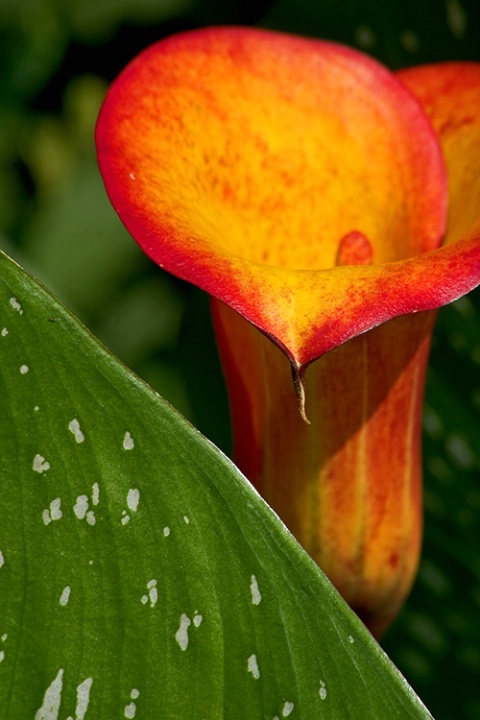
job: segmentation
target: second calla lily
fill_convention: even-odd
[[[417,567],[422,527],[420,425],[424,378],[435,309],[456,299],[480,283],[480,66],[451,64],[406,71],[398,77],[365,55],[339,45],[253,29],[213,28],[171,37],[148,48],[125,69],[109,91],[96,128],[99,163],[111,201],[134,238],[161,267],[211,293],[216,330],[230,396],[237,463],[376,635],[380,635],[396,615],[410,588]]]

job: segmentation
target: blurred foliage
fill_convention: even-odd
[[[228,410],[208,315],[208,301],[200,292],[155,269],[124,230],[108,202],[96,166],[93,132],[95,121],[106,87],[127,61],[148,44],[170,33],[209,24],[251,24],[340,41],[367,51],[393,68],[452,59],[480,60],[480,3],[476,0],[344,0],[259,0],[74,0],[3,0],[0,6],[0,244],[57,294],[107,346],[196,424],[213,441],[229,452]],[[384,640],[385,648],[438,720],[477,720],[480,716],[480,549],[480,295],[478,291],[440,312],[428,378],[425,417],[425,544],[418,580],[402,615]]]

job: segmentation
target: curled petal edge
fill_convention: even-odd
[[[288,357],[296,373],[301,374],[309,364],[332,349],[384,322],[403,315],[435,309],[454,301],[480,284],[480,222],[467,236],[444,247],[402,261],[373,266],[346,266],[317,271],[294,271],[248,264],[237,258],[215,258],[215,268],[205,266],[197,283],[211,294],[230,306],[254,325],[277,345]]]

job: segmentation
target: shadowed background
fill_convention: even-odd
[[[152,42],[174,32],[214,24],[247,24],[336,40],[369,52],[393,69],[428,62],[463,59],[480,61],[480,3],[476,0],[344,0],[256,0],[74,0],[3,0],[0,9],[0,246],[47,285],[117,356],[148,382],[226,452],[230,452],[227,403],[210,324],[207,298],[199,291],[161,272],[145,257],[125,231],[106,198],[96,164],[93,133],[97,112],[109,82],[135,54]],[[407,605],[382,644],[437,719],[476,720],[480,717],[480,296],[479,290],[440,312],[433,344],[424,416],[425,534],[423,557],[418,579]]]

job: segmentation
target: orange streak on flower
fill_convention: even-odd
[[[344,597],[377,636],[381,634],[396,615],[410,589],[418,563],[422,523],[420,441],[420,424],[425,370],[435,313],[422,313],[412,317],[396,319],[333,350],[310,367],[306,375],[307,412],[311,425],[306,425],[300,418],[291,388],[289,364],[280,352],[248,323],[222,303],[214,302],[212,307],[234,421],[234,446],[236,462],[333,582]]]

